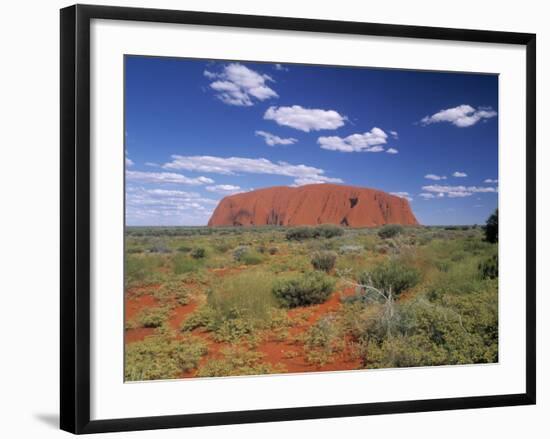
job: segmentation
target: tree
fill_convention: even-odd
[[[484,228],[485,234],[485,241],[492,243],[498,243],[498,207],[493,214],[487,219],[486,224]]]

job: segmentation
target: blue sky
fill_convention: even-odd
[[[228,194],[277,185],[299,185],[315,183],[335,183],[375,188],[407,197],[420,223],[427,225],[460,224],[482,224],[498,204],[498,75],[411,71],[365,68],[127,56],[125,62],[126,219],[128,225],[205,225],[220,199]]]

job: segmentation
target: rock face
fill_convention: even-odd
[[[374,227],[388,224],[419,225],[410,207],[408,200],[374,189],[331,184],[313,184],[297,187],[271,187],[228,196],[222,199],[211,216],[207,226],[248,226],[277,225],[286,226],[332,224],[353,227]]]

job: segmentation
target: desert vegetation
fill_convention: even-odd
[[[430,227],[389,225],[379,228],[352,228],[329,225],[301,227],[132,227],[126,229],[125,285],[125,379],[129,381],[297,372],[489,363],[498,361],[498,215],[496,211],[484,227]]]

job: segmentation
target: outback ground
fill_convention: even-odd
[[[204,227],[128,227],[126,233],[125,287],[125,377],[127,381],[285,373],[498,362],[498,246],[481,227],[415,227],[387,226],[375,229],[355,229],[322,225],[315,227],[208,228]]]

